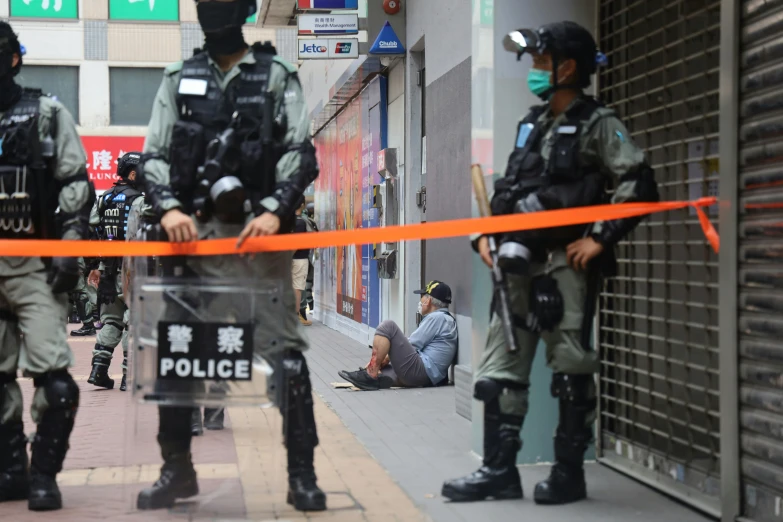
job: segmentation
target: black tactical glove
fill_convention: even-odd
[[[118,291],[117,293],[115,278],[105,272],[101,274],[97,292],[98,294],[97,299],[99,303],[109,305],[113,303],[118,296]]]
[[[67,292],[74,290],[80,279],[78,259],[74,257],[53,257],[47,280],[47,283],[51,285],[53,293],[57,294]]]
[[[549,275],[545,274],[534,278],[531,282],[530,303],[530,311],[535,317],[537,321],[537,326],[540,331],[552,331],[562,321],[564,314],[564,304],[563,297],[558,287],[557,281]]]

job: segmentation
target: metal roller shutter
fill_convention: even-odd
[[[706,243],[697,219],[692,209],[653,215],[618,247],[619,277],[607,282],[601,297],[597,339],[604,358],[600,378],[599,459],[714,515],[719,512],[720,478],[719,460],[718,259]],[[599,45],[610,61],[599,73],[599,94],[605,103],[618,111],[637,143],[645,149],[656,174],[663,200],[688,199],[718,193],[719,56],[720,52],[720,0],[600,0]]]
[[[781,218],[783,211],[783,79],[783,0],[749,0],[741,3],[739,159],[740,163],[739,198],[739,258],[740,444],[743,487],[743,514],[757,522],[780,521],[783,516],[783,360],[783,268],[781,264],[783,257]]]

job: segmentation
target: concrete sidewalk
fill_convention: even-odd
[[[549,466],[520,466],[526,498],[518,501],[495,501],[463,504],[450,502],[439,496],[443,479],[455,478],[476,470],[481,462],[470,450],[470,423],[455,413],[453,386],[440,388],[374,391],[352,391],[348,389],[335,389],[330,383],[343,381],[336,372],[343,369],[354,370],[368,363],[370,355],[369,348],[318,323],[308,329],[312,346],[308,355],[314,386],[325,402],[405,491],[417,506],[437,522],[490,520],[495,521],[599,522],[657,522],[661,521],[700,522],[711,520],[626,477],[598,464],[588,464],[588,500],[574,505],[555,507],[538,507],[530,499],[534,485],[549,474]]]

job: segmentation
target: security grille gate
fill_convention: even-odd
[[[708,247],[693,209],[652,215],[618,249],[619,274],[607,283],[601,295],[598,335],[603,361],[600,379],[599,456],[602,461],[714,515],[718,513],[720,486],[719,452],[718,257]],[[600,48],[609,58],[608,66],[599,71],[599,94],[605,103],[619,112],[636,142],[646,150],[664,200],[690,199],[717,193],[718,163],[720,0],[600,0]]]
[[[762,522],[780,521],[783,517],[783,371],[783,275],[781,267],[783,256],[781,217],[783,213],[783,62],[783,0],[754,0],[741,3],[739,162],[739,272],[740,430],[741,470],[743,482],[743,513],[751,520]]]

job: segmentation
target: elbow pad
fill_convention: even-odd
[[[287,151],[299,151],[300,163],[299,170],[287,180],[278,184],[272,196],[278,202],[279,206],[273,213],[282,219],[290,217],[301,203],[304,192],[307,188],[318,176],[319,170],[315,153],[315,148],[309,140],[307,140],[299,144],[290,147]]]
[[[74,231],[80,239],[90,239],[90,227],[89,223],[91,211],[96,200],[94,185],[89,179],[86,173],[80,173],[64,180],[60,184],[60,188],[75,182],[85,181],[88,186],[88,196],[84,203],[75,211],[71,213],[64,212],[61,208],[57,214],[56,223],[56,228],[59,232],[58,237],[63,238],[70,231]]]
[[[634,196],[627,202],[658,202],[660,198],[657,184],[654,178],[654,171],[646,164],[641,164],[639,168],[626,174],[620,178],[621,184],[634,182]],[[613,246],[628,234],[642,221],[643,217],[632,217],[618,220],[606,221],[602,223],[601,231],[593,236],[598,242],[605,246]]]

